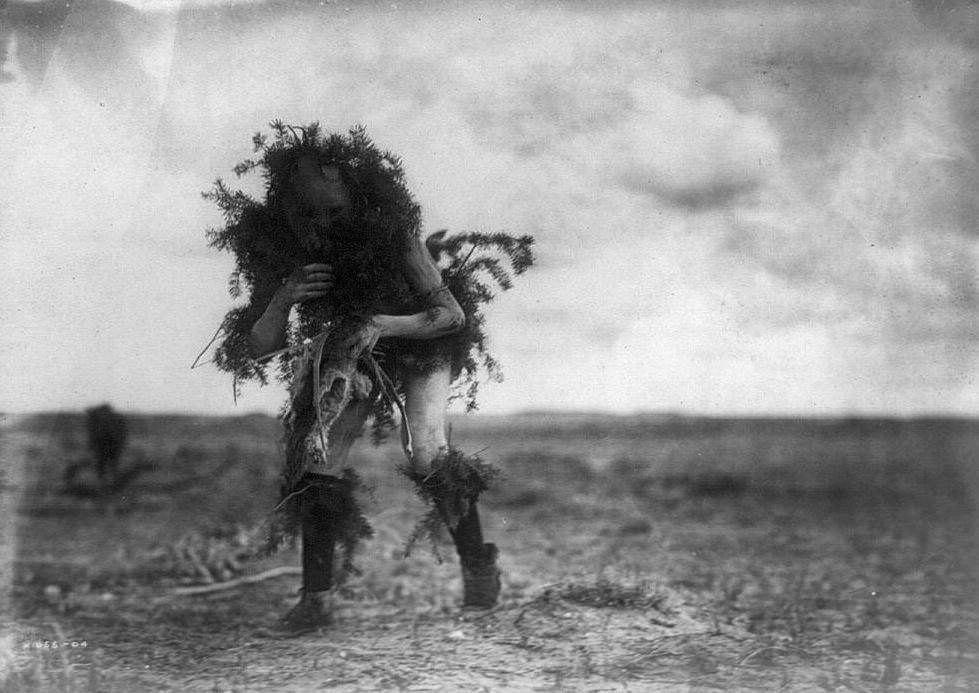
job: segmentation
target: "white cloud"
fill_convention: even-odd
[[[920,339],[930,333],[953,339],[972,336],[979,300],[975,192],[963,184],[979,179],[979,169],[963,143],[959,117],[942,84],[954,83],[962,74],[932,65],[928,72],[911,55],[911,71],[924,70],[936,92],[927,99],[917,98],[915,82],[888,100],[905,104],[900,110],[884,109],[847,147],[836,150],[826,163],[819,184],[814,186],[801,162],[789,162],[770,183],[759,200],[738,208],[732,246],[775,274],[817,295],[832,295],[848,304],[851,314],[867,317],[866,325],[881,339]]]
[[[664,85],[653,83],[634,88],[635,110],[629,121],[614,133],[615,143],[610,145],[620,170],[611,169],[612,175],[624,179],[631,187],[661,195],[669,200],[694,206],[728,204],[740,194],[764,182],[769,172],[778,163],[779,149],[778,137],[769,123],[761,115],[740,113],[729,100],[716,95],[689,95]]]

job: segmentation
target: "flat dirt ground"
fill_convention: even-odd
[[[500,606],[487,612],[461,612],[459,572],[450,546],[440,545],[441,564],[424,545],[403,559],[404,542],[425,509],[394,468],[400,460],[396,445],[359,445],[352,458],[371,490],[362,501],[376,533],[356,557],[362,574],[351,577],[337,596],[337,623],[326,630],[285,638],[271,628],[295,601],[300,578],[293,572],[250,583],[220,583],[299,563],[294,548],[266,557],[254,556],[262,521],[275,502],[280,461],[278,423],[269,417],[213,418],[132,416],[123,466],[141,472],[107,507],[64,491],[64,468],[87,457],[81,415],[69,414],[5,418],[2,429],[2,575],[0,686],[4,691],[283,691],[979,691],[977,540],[979,423],[967,421],[870,421],[719,420],[530,414],[513,418],[461,417],[453,423],[453,443],[499,465],[507,478],[483,498],[485,533],[501,546],[505,588]],[[207,583],[219,587],[209,594],[183,594],[180,590]]]

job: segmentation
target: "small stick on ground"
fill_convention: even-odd
[[[301,568],[292,566],[282,566],[272,568],[257,574],[244,576],[232,580],[211,584],[176,588],[171,591],[172,596],[194,596],[232,589],[247,584],[251,584],[286,575],[301,575]]]
[[[199,556],[192,546],[186,546],[184,549],[184,554],[192,564],[200,576],[208,583],[212,583],[216,582],[213,575],[200,558]]]

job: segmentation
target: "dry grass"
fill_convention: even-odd
[[[544,591],[540,598],[546,601],[557,598],[569,603],[596,608],[619,608],[652,609],[669,613],[665,608],[667,595],[655,592],[649,585],[626,585],[605,579],[589,583],[574,582],[549,588]]]
[[[979,691],[974,450],[979,450],[979,425],[963,422],[709,422],[604,419],[548,420],[525,417],[516,426],[473,420],[456,423],[452,441],[499,463],[508,479],[484,498],[487,533],[503,547],[504,602],[490,613],[460,614],[458,573],[447,547],[441,566],[422,552],[403,559],[404,541],[425,508],[395,471],[396,447],[356,449],[363,475],[375,490],[364,502],[377,533],[358,558],[363,574],[350,580],[340,595],[338,624],[329,632],[297,639],[275,637],[267,628],[294,600],[297,582],[289,576],[200,597],[168,597],[172,588],[297,564],[294,550],[261,560],[244,553],[248,534],[274,503],[278,470],[275,423],[269,419],[137,419],[127,461],[149,461],[154,467],[104,514],[83,499],[61,497],[51,478],[82,450],[78,416],[28,421],[18,454],[30,466],[13,577],[16,620],[6,686],[11,691],[268,690],[663,690]],[[67,649],[22,647],[33,640],[69,642]],[[88,647],[69,646],[84,637]]]

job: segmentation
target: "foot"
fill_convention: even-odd
[[[279,622],[279,630],[288,633],[296,635],[313,631],[319,628],[331,625],[333,621],[332,605],[329,596],[329,592],[304,592],[300,600]]]
[[[495,544],[487,543],[484,547],[484,555],[476,560],[468,560],[463,562],[462,566],[463,588],[464,592],[463,607],[486,609],[496,606],[501,588],[501,573],[496,563],[498,550]]]

